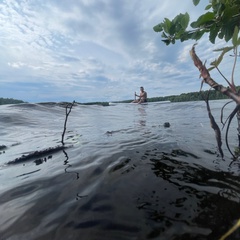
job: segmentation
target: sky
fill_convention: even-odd
[[[193,22],[204,12],[204,5],[194,6],[191,0],[180,1],[176,0],[97,0],[0,0],[0,46],[1,50],[0,59],[0,97],[17,99],[33,103],[44,102],[78,101],[76,102],[116,101],[134,99],[134,91],[139,92],[139,87],[143,85],[149,97],[159,97],[199,91],[200,87],[199,72],[193,65],[189,52],[195,41],[189,41],[167,46],[161,41],[161,34],[153,31],[153,27],[167,18],[172,19],[178,14],[188,12]],[[225,43],[220,41],[214,45],[210,44],[207,35],[197,43],[196,52],[203,61],[211,62],[218,56],[212,51]],[[223,65],[222,70],[226,77],[230,77],[231,61],[230,57]],[[212,74],[220,84],[222,80],[217,72]]]

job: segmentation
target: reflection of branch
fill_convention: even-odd
[[[67,171],[68,168],[73,166],[71,164],[70,165],[68,160],[69,158],[67,153],[64,149],[63,151],[64,155],[65,155],[66,159],[64,162],[64,165],[68,165],[67,166],[65,169],[65,173],[76,174],[76,179],[79,179],[79,173],[77,172],[72,171],[72,172]],[[87,195],[80,195],[78,192],[76,195],[76,200],[77,200],[84,198],[89,196]]]
[[[77,175],[76,178],[77,179],[79,179],[79,173],[77,172],[72,172],[74,171],[70,172],[66,170],[73,165],[69,164],[68,158],[69,159],[67,152],[64,150],[63,149],[64,156],[65,154],[66,160],[64,161],[64,165],[68,165],[67,166],[65,169],[65,173],[73,173]]]
[[[62,145],[66,144],[64,142],[64,137],[66,130],[66,126],[68,117],[75,102],[74,100],[73,103],[71,103],[67,104],[66,109],[66,116],[64,124],[64,127],[62,135],[62,140],[61,141]]]
[[[210,122],[210,124],[213,129],[214,130],[217,143],[219,152],[220,152],[222,159],[224,155],[222,150],[222,146],[221,133],[220,129],[213,116],[211,112],[211,110],[209,104],[209,93],[208,91],[207,97],[204,97],[202,93],[202,97],[206,103],[207,110]]]
[[[229,151],[235,160],[236,160],[236,156],[234,155],[230,149],[228,142],[228,133],[231,122],[233,118],[237,113],[240,109],[240,105],[237,105],[233,111],[229,116],[228,118],[228,122],[226,131],[225,138],[226,144]]]

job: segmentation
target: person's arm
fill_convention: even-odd
[[[140,100],[144,99],[145,95],[145,92],[141,93],[139,94],[141,95],[135,95],[139,97],[139,101]]]
[[[147,99],[147,93],[145,91],[142,97],[144,98],[142,99]]]

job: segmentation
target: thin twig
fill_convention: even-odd
[[[228,80],[222,73],[218,67],[217,65],[216,68],[219,73],[225,80],[232,89],[232,86],[230,82]]]
[[[240,218],[233,227],[225,234],[220,238],[220,240],[224,240],[228,237],[235,231],[240,227]]]
[[[234,89],[236,93],[236,90],[234,82],[234,74],[236,66],[237,58],[237,51],[238,47],[236,46],[234,50],[234,54],[235,52],[234,56],[235,54],[233,67],[232,71],[231,84],[234,88]]]
[[[73,103],[71,103],[67,104],[66,109],[66,115],[65,119],[63,132],[62,135],[62,140],[61,141],[62,145],[66,144],[64,142],[64,137],[66,130],[66,126],[68,117],[75,102],[74,100]]]

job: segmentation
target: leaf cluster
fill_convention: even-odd
[[[236,32],[236,28],[239,29],[240,25],[240,0],[210,0],[208,5],[205,8],[206,12],[200,16],[197,20],[190,23],[190,18],[188,13],[182,14],[177,15],[172,21],[166,18],[160,23],[153,27],[155,32],[161,32],[162,41],[167,45],[174,44],[176,40],[185,41],[191,39],[195,40],[199,40],[204,34],[209,33],[209,39],[211,43],[215,43],[216,38],[223,39],[227,42],[232,39],[235,45],[240,44],[240,41],[234,33]],[[195,6],[199,4],[200,0],[192,0]]]

